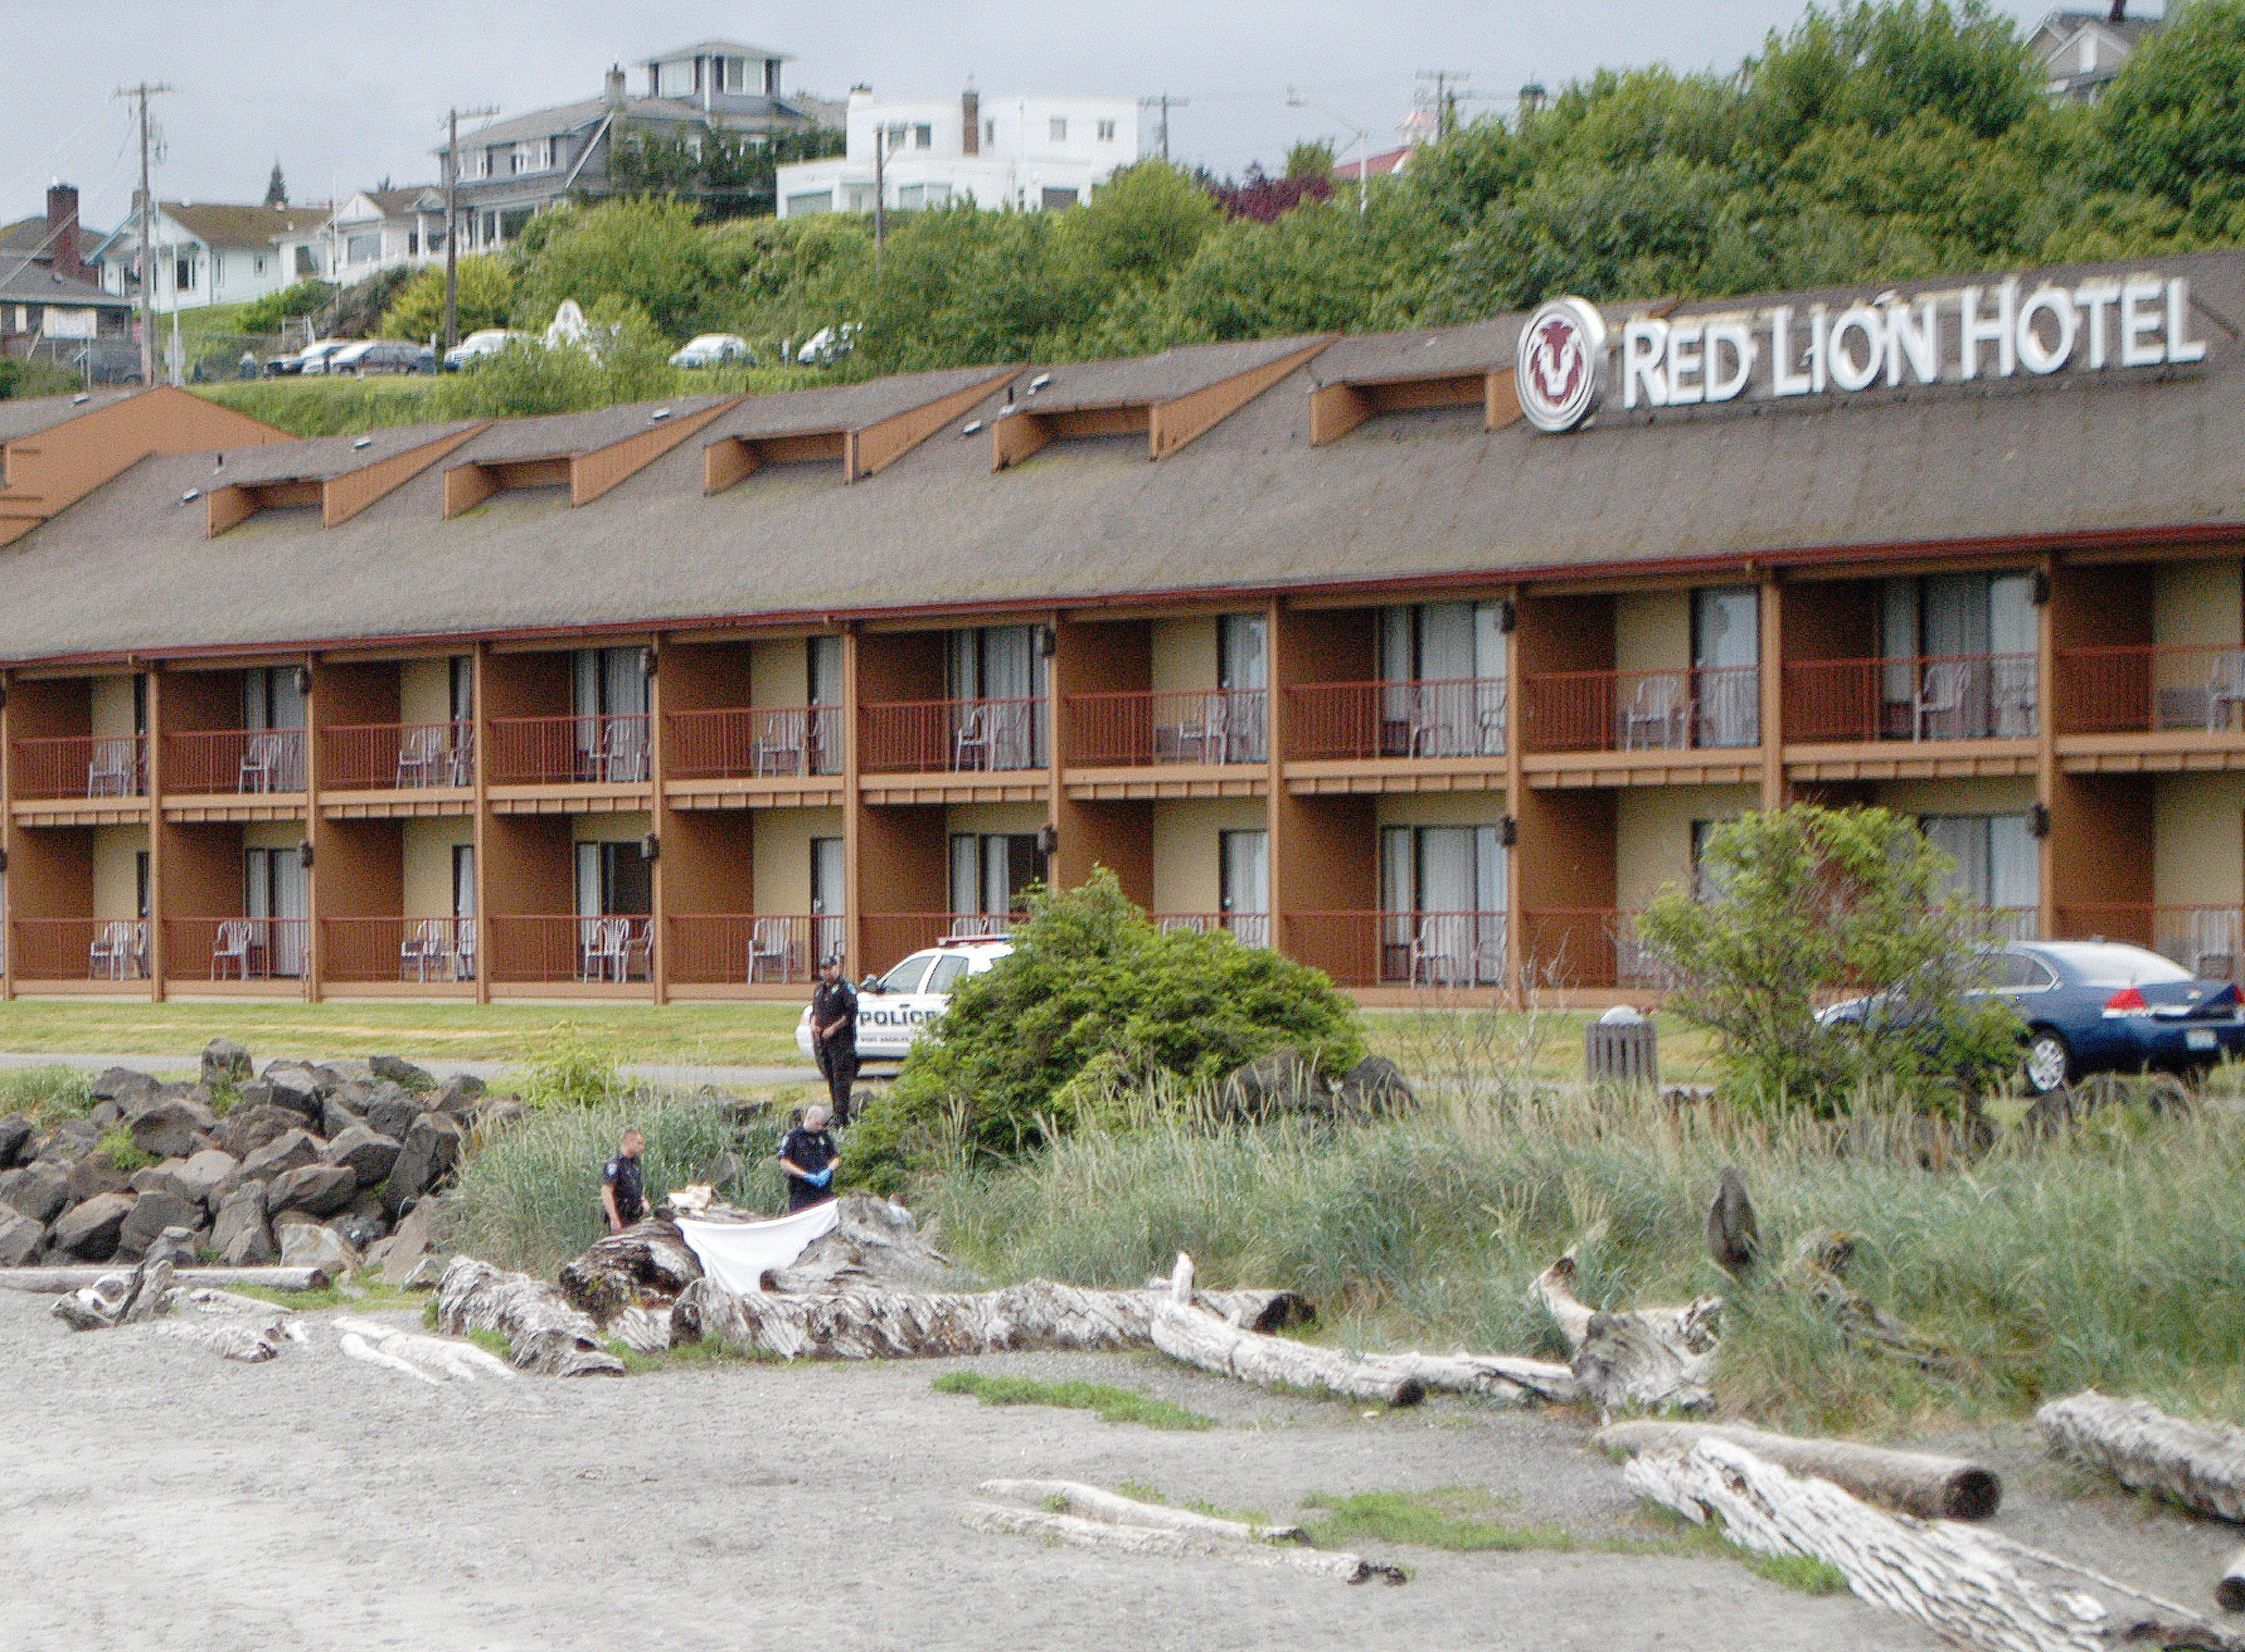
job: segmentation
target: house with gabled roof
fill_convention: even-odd
[[[2063,9],[2049,13],[2029,37],[2028,47],[2033,59],[2046,77],[2045,94],[2054,102],[2094,102],[2100,97],[2140,42],[2161,26],[2163,20],[2127,17],[2126,0],[2118,0],[2105,12]]]
[[[326,203],[295,206],[159,201],[151,231],[154,264],[150,301],[155,310],[189,309],[252,301],[313,277],[329,278],[335,265],[326,228],[330,212]],[[98,269],[101,285],[111,293],[132,295],[140,291],[140,212],[137,206],[119,227],[97,244],[88,261]]]
[[[333,261],[333,279],[346,286],[387,269],[416,268],[443,258],[444,192],[436,186],[404,188],[376,188],[356,191],[335,208],[325,228]]]

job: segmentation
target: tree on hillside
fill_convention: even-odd
[[[265,193],[263,205],[269,208],[288,206],[288,193],[280,161],[276,156]]]
[[[844,132],[830,127],[747,136],[704,125],[690,132],[665,133],[641,128],[628,128],[619,135],[610,170],[611,185],[622,195],[670,197],[693,203],[700,215],[716,220],[773,212],[777,165],[838,156],[844,152]]]
[[[610,296],[641,306],[659,331],[677,339],[703,329],[716,302],[709,237],[696,223],[692,207],[679,200],[630,198],[540,216],[519,244],[513,319],[526,328],[543,328],[563,300],[574,299],[586,311]]]
[[[461,336],[478,329],[506,326],[513,301],[513,279],[505,262],[494,255],[461,256],[457,264],[458,324]],[[444,271],[440,264],[416,271],[398,290],[378,326],[381,336],[428,342],[433,336],[441,342],[444,326]]]
[[[2096,109],[2105,177],[2120,188],[2142,191],[2188,213],[2201,234],[2230,241],[2245,238],[2245,0],[2200,0],[2177,8],[2166,26],[2138,44]]]

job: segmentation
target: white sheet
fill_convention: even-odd
[[[754,1222],[715,1222],[679,1217],[677,1226],[707,1275],[736,1296],[761,1292],[763,1272],[791,1266],[807,1248],[836,1227],[838,1218],[838,1202],[831,1200],[782,1218]]]

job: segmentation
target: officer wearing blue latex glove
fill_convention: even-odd
[[[814,1104],[805,1110],[801,1125],[790,1131],[780,1144],[778,1162],[787,1179],[790,1213],[800,1210],[834,1198],[831,1184],[839,1151],[826,1127],[830,1110],[823,1104]]]

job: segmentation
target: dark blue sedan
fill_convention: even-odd
[[[2092,941],[2012,942],[1991,951],[1986,992],[2010,1000],[2027,1026],[2024,1073],[2029,1090],[2047,1094],[2092,1073],[2161,1072],[2197,1074],[2228,1057],[2245,1055],[2245,1009],[2236,984],[2199,978],[2163,955],[2124,942]],[[1835,1005],[1819,1018],[1828,1024],[1862,1020],[1870,1001],[1857,999]]]

